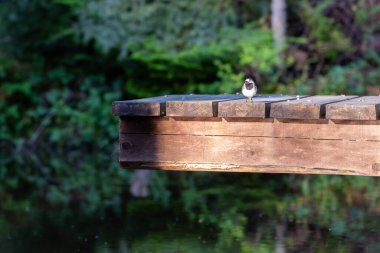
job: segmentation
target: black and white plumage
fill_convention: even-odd
[[[244,83],[242,87],[242,94],[247,98],[247,102],[249,99],[252,103],[253,102],[252,98],[256,95],[257,91],[257,88],[255,82],[250,78],[246,78]]]

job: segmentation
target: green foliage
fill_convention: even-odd
[[[216,82],[217,85],[229,93],[239,91],[241,87],[241,81],[244,77],[244,73],[241,71],[245,68],[252,68],[265,77],[265,81],[269,84],[263,87],[261,93],[269,92],[273,91],[270,83],[278,81],[278,74],[276,74],[276,66],[280,63],[279,50],[275,48],[271,32],[269,29],[264,29],[251,24],[238,31],[232,29],[226,30],[223,34],[223,43],[231,44],[235,44],[237,49],[234,60],[227,62],[216,62],[218,67],[218,76],[221,80],[220,82]]]
[[[251,252],[250,246],[245,240],[245,231],[246,217],[241,214],[238,214],[234,212],[229,213],[225,212],[222,218],[222,221],[220,225],[221,231],[219,237],[218,245],[217,246],[218,252],[230,252],[232,251],[245,253],[246,252]]]
[[[304,21],[306,25],[309,30],[309,37],[312,43],[312,49],[315,50],[325,58],[328,60],[335,60],[342,53],[348,52],[351,48],[349,39],[345,37],[337,25],[330,18],[323,16],[322,12],[326,8],[330,1],[324,1],[323,3],[318,5],[314,8],[310,6],[307,2],[302,2],[300,12]]]
[[[374,33],[375,35],[379,28],[379,25],[377,21],[377,17],[380,12],[380,6],[376,3],[369,3],[365,1],[358,1],[356,5],[353,6],[352,11],[353,11],[355,15],[355,19],[357,20],[357,25],[361,30],[363,34],[363,38],[365,42],[367,42],[371,40]]]
[[[174,208],[193,222],[215,225],[219,230],[218,250],[222,252],[250,252],[252,246],[244,235],[253,213],[268,218],[274,217],[331,229],[333,235],[346,236],[351,232],[363,229],[371,214],[379,212],[380,191],[378,181],[371,178],[358,178],[317,176],[311,177],[279,175],[244,175],[196,173],[173,176],[167,173],[153,173],[150,182],[151,199],[141,202],[131,200],[128,193],[129,171],[120,169],[117,163],[117,119],[111,115],[111,102],[115,100],[178,93],[238,93],[245,74],[255,74],[260,81],[259,93],[272,93],[365,94],[371,89],[379,86],[380,53],[374,49],[363,52],[342,32],[342,28],[322,13],[329,1],[312,7],[304,1],[289,1],[298,11],[290,15],[300,23],[302,32],[290,34],[287,47],[283,52],[275,48],[268,23],[269,1],[241,1],[240,8],[235,1],[157,1],[74,1],[70,0],[38,1],[6,1],[0,5],[1,24],[0,57],[0,148],[6,152],[0,152],[0,213],[35,212],[44,208],[69,215],[73,209],[85,214],[104,213],[108,211],[122,215],[126,205],[128,215],[146,210],[159,213],[157,206]],[[364,1],[359,1],[354,10],[367,47],[377,26],[373,20],[377,11],[363,12]],[[257,252],[272,252],[274,248],[255,244]],[[144,249],[143,245],[135,245],[136,249]]]
[[[247,29],[241,34],[245,34],[245,36],[241,38],[238,45],[241,47],[240,64],[245,65],[250,65],[256,69],[261,73],[268,75],[273,72],[273,67],[279,64],[279,50],[275,48],[273,43],[272,32],[268,29]]]
[[[166,173],[153,171],[150,177],[149,186],[150,184],[150,191],[153,199],[160,203],[165,207],[168,208],[170,203],[171,192],[168,190],[169,180]]]
[[[252,2],[241,2],[239,7],[235,1],[230,0],[224,1],[210,0],[201,2],[195,1],[186,2],[173,0],[165,1],[156,0],[150,1],[139,0],[135,1],[111,0],[102,0],[98,1],[89,1],[79,12],[78,25],[79,33],[86,42],[93,40],[102,51],[107,52],[113,48],[120,48],[121,56],[125,56],[131,48],[132,54],[136,49],[140,50],[147,40],[157,45],[167,53],[177,52],[197,46],[205,46],[217,39],[219,31],[227,27],[235,27],[253,19],[268,11],[268,4],[263,0]]]

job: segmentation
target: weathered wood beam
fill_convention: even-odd
[[[278,173],[331,174],[363,175],[380,176],[380,121],[343,122],[338,123],[326,120],[320,121],[289,120],[284,122],[276,120],[256,120],[228,121],[224,119],[206,121],[195,118],[186,120],[167,118],[153,119],[127,118],[121,120],[120,131],[120,164],[130,168],[136,166],[147,168],[158,166],[158,169],[200,171],[263,172]]]
[[[299,119],[324,119],[322,118],[341,120],[377,120],[380,116],[380,97],[370,96],[363,97],[351,96],[313,96],[309,97],[302,95],[259,95],[253,98],[253,102],[248,102],[240,95],[223,94],[219,95],[173,95],[142,99],[122,101],[115,101],[112,105],[112,111],[115,116],[162,116],[185,117],[234,117],[257,118]]]
[[[235,117],[258,118],[264,118],[269,117],[270,113],[270,108],[272,103],[294,100],[302,98],[307,96],[300,95],[296,96],[297,95],[259,95],[255,96],[253,101],[248,103],[246,99],[229,100],[231,101],[220,102],[218,109],[219,110],[218,117]]]
[[[192,95],[184,97],[182,100],[173,100],[167,101],[166,106],[166,115],[176,117],[218,117],[218,102],[230,100],[240,99],[244,96],[240,95],[223,94],[221,95]]]
[[[113,103],[113,114],[120,117],[120,163],[127,168],[154,168],[170,170],[252,172],[358,175],[380,176],[380,97],[330,96],[261,95],[254,97],[254,103],[248,102],[240,95],[176,95],[128,101],[118,101]]]
[[[112,111],[113,115],[118,116],[163,116],[168,115],[168,116],[209,117],[213,117],[217,116],[217,102],[235,99],[241,99],[243,95],[221,94],[219,95],[170,95],[150,98],[113,102],[112,107]]]
[[[310,120],[256,119],[234,118],[211,118],[207,119],[197,118],[178,118],[164,117],[156,118],[136,117],[130,118],[122,118],[120,122],[119,130],[121,134],[185,135],[235,136],[267,137],[280,138],[287,138],[339,140],[345,140],[352,141],[357,140],[376,141],[380,141],[380,121],[353,121],[331,120]]]
[[[120,161],[120,165],[125,168],[136,169],[136,168],[147,169],[175,171],[201,172],[225,172],[258,173],[294,174],[313,174],[336,175],[345,175],[368,176],[379,176],[380,166],[373,168],[374,173],[370,172],[371,173],[361,172],[356,170],[344,169],[340,168],[338,169],[312,168],[296,166],[287,166],[265,165],[256,166],[254,165],[238,165],[230,164],[196,163],[163,162],[128,162]]]
[[[276,103],[272,104],[270,116],[273,118],[292,119],[316,119],[325,118],[326,110],[326,105],[331,103],[335,103],[343,100],[352,99],[357,96],[313,96],[311,97],[304,98],[297,100],[291,100],[284,102]]]
[[[330,119],[345,120],[374,120],[379,119],[380,115],[380,96],[366,96],[340,102],[327,105],[327,111],[326,118]]]

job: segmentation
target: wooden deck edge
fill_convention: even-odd
[[[330,120],[323,119],[313,120],[277,119],[227,118],[195,118],[151,117],[147,118],[141,117],[122,117],[119,122],[119,135],[131,134],[179,135],[212,136],[235,136],[258,137],[287,138],[315,139],[324,140],[341,140],[380,141],[380,122],[376,121],[364,121]]]
[[[161,116],[184,117],[235,117],[258,118],[297,119],[326,119],[349,120],[380,120],[380,97],[376,96],[321,96],[287,95],[282,96],[270,95],[256,95],[256,103],[242,103],[245,99],[242,95],[228,94],[204,95],[171,95],[140,99],[120,101],[114,101],[112,104],[112,114],[119,117],[128,116],[139,116],[146,117]]]
[[[306,174],[329,175],[345,175],[368,176],[380,176],[380,166],[376,166],[371,170],[365,171],[349,169],[333,168],[313,168],[293,166],[285,166],[263,165],[256,166],[254,165],[242,165],[226,164],[204,163],[186,163],[164,162],[132,162],[120,160],[119,162],[122,167],[130,169],[149,169],[173,171],[206,172],[235,172],[258,173],[294,174]]]

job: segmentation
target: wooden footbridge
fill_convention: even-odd
[[[254,97],[253,103],[247,101],[240,95],[221,94],[223,95],[173,95],[135,100],[113,102],[113,115],[120,117],[119,135],[120,151],[119,161],[122,166],[129,168],[144,168],[169,170],[243,172],[323,174],[336,174],[380,176],[380,96],[327,96],[261,95]]]

